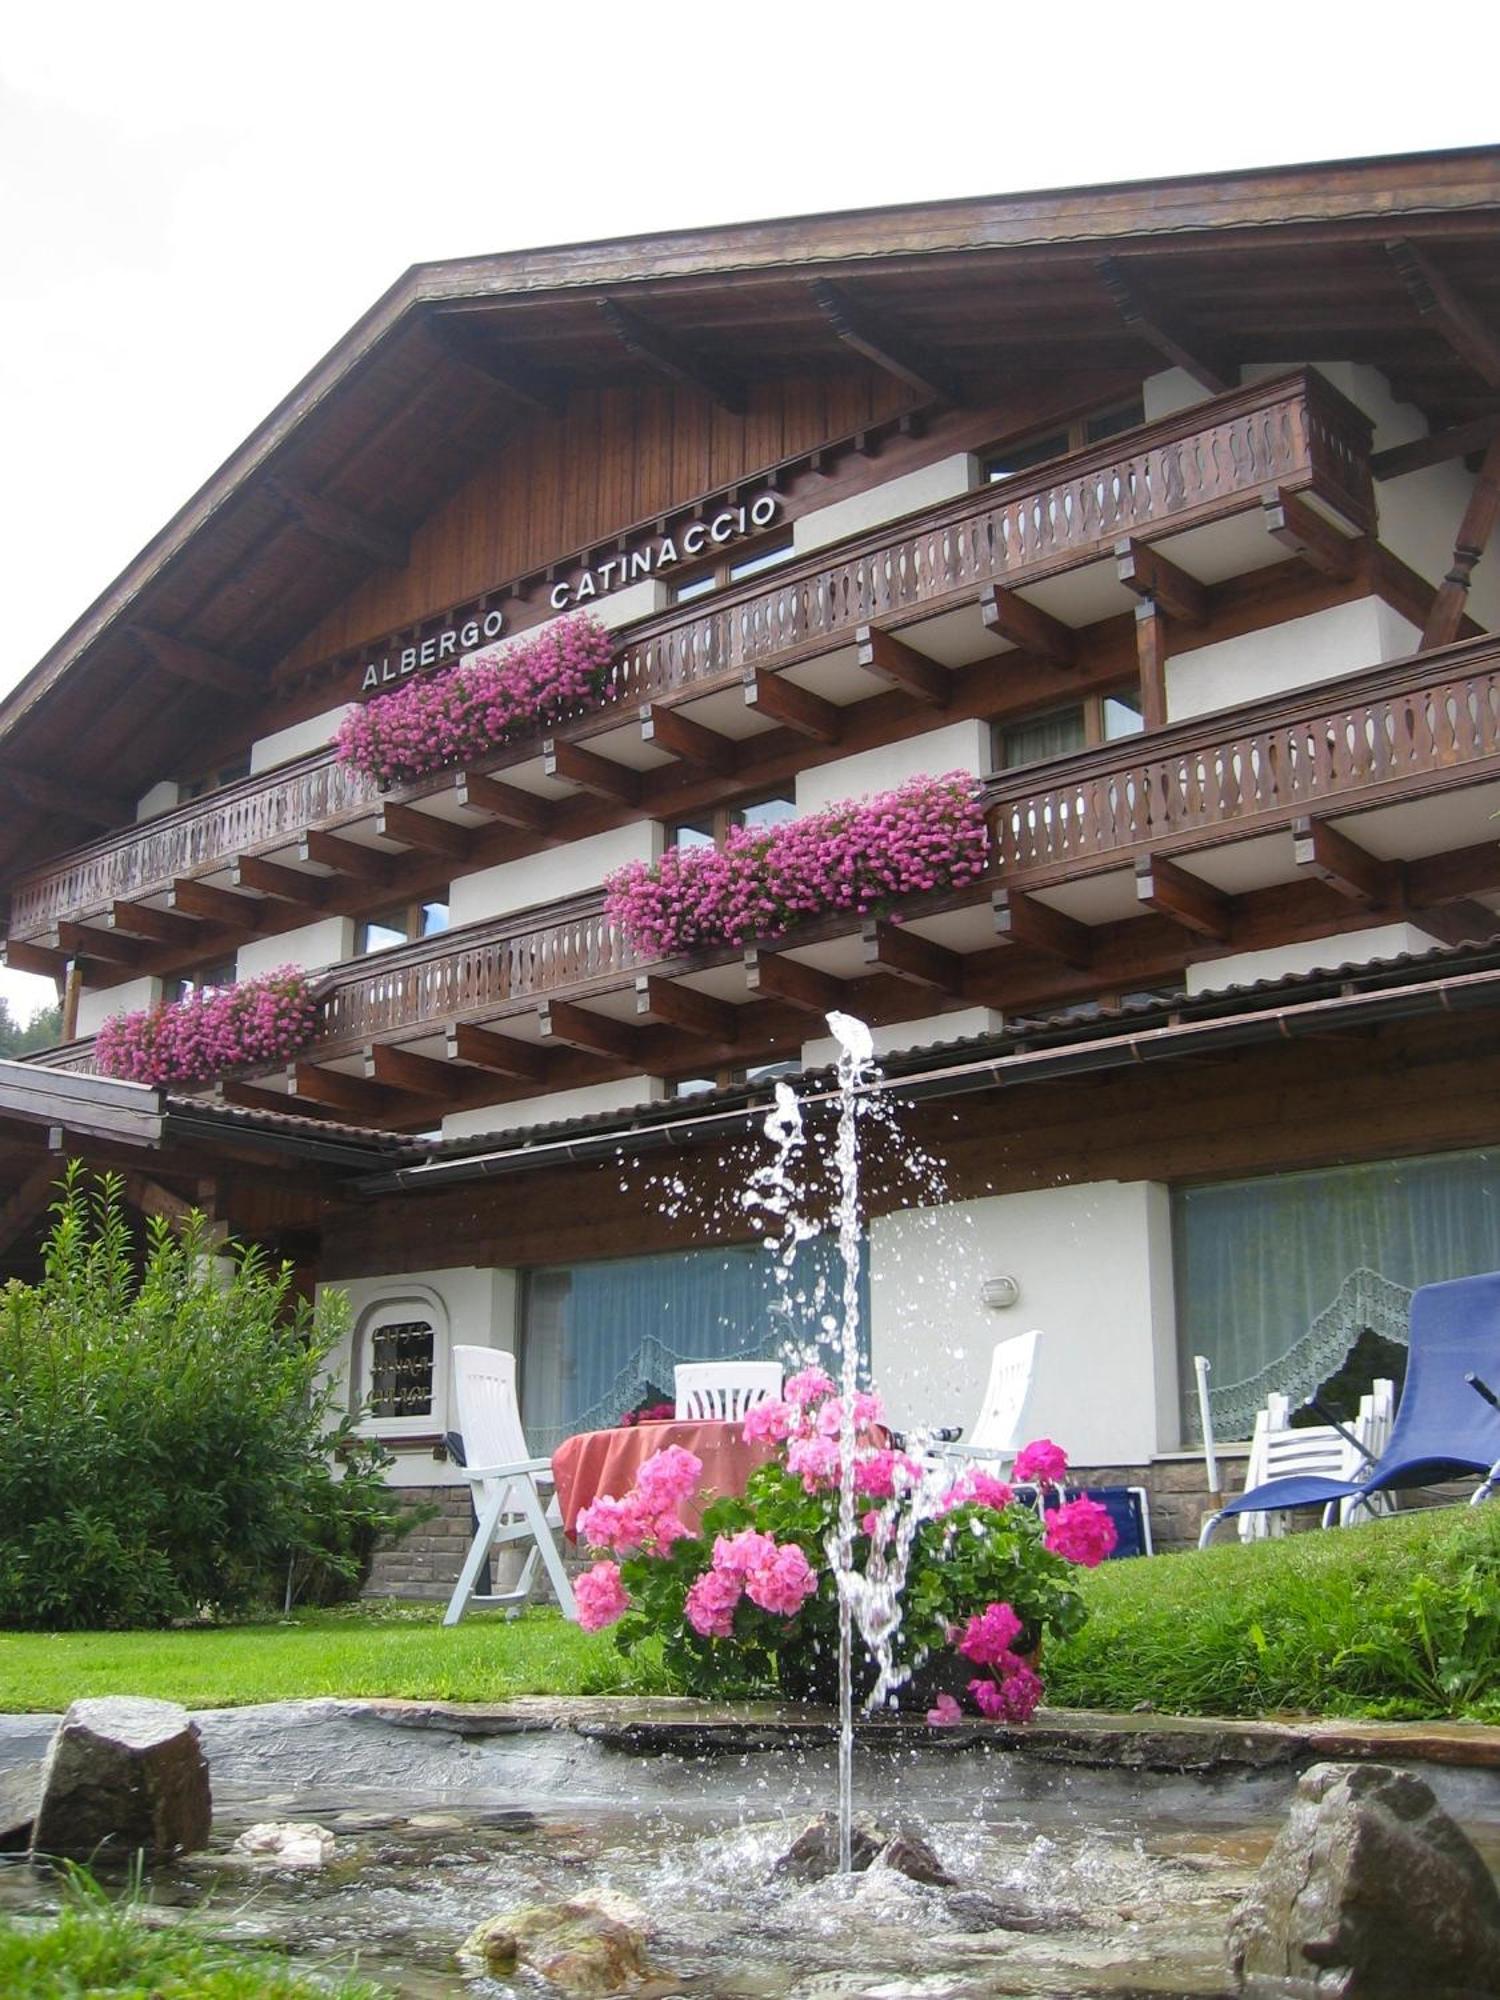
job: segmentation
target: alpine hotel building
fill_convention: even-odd
[[[397,1455],[392,1480],[468,1498],[446,1456],[451,1342],[515,1346],[533,1448],[632,1409],[680,1358],[775,1351],[781,1335],[737,1187],[777,1073],[825,1089],[830,1007],[870,1020],[908,1131],[947,1167],[936,1208],[877,1161],[867,1243],[869,1363],[898,1420],[971,1418],[997,1338],[1044,1329],[1033,1421],[1083,1464],[1150,1483],[1159,1543],[1189,1538],[1202,1502],[1192,1356],[1209,1356],[1217,1434],[1242,1439],[1269,1388],[1302,1394],[1401,1345],[1411,1287],[1500,1264],[1500,562],[1485,551],[1500,512],[1500,150],[1476,150],[751,224],[415,267],[374,306],[0,705],[0,874],[9,964],[54,976],[66,1001],[63,1044],[0,1070],[0,1258],[27,1274],[62,1157],[116,1167],[143,1213],[196,1206],[351,1298],[348,1391]],[[989,833],[984,874],[865,914],[830,906],[772,934],[653,955],[604,906],[614,871],[950,772],[967,774]],[[383,783],[332,747],[349,707],[509,657],[583,613],[609,632],[609,669],[591,694],[445,766]],[[94,1038],[110,1017],[289,964],[311,974],[316,1013],[294,1053],[163,1086],[101,1076]],[[385,1573],[386,1584],[446,1593],[464,1536],[457,1520]]]

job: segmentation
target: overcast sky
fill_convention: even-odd
[[[0,51],[0,499],[4,580],[0,690],[13,684],[359,314],[412,262],[650,230],[904,201],[1472,144],[1498,138],[1492,81],[1497,38],[1493,5],[1454,0],[1426,53],[1395,18],[1318,1],[1230,10],[1158,0],[1140,9],[856,4],[665,5],[371,4],[73,4],[9,9]],[[27,1009],[50,988],[0,973],[0,992]]]

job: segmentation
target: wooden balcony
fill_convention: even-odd
[[[92,985],[179,967],[326,912],[365,913],[470,868],[585,834],[632,813],[698,809],[699,798],[741,790],[783,738],[808,757],[837,755],[884,697],[870,740],[888,740],[946,701],[966,663],[1007,651],[1042,656],[1070,643],[1067,619],[1024,596],[1088,575],[1080,601],[1083,623],[1135,601],[1114,575],[1121,545],[1169,550],[1208,579],[1283,555],[1262,502],[1302,495],[1336,542],[1370,532],[1373,522],[1366,421],[1316,374],[1298,374],[1252,387],[926,513],[916,527],[882,529],[750,587],[640,623],[625,635],[606,702],[556,733],[555,746],[524,740],[496,752],[479,771],[445,773],[382,796],[372,782],[322,752],[89,844],[18,880],[8,921],[12,963],[43,971],[82,956]],[[1234,521],[1245,531],[1233,551],[1203,541]]]
[[[287,1071],[225,1086],[239,1101],[419,1128],[451,1111],[633,1074],[689,1075],[793,1054],[833,1005],[892,1022],[974,1005],[1013,1010],[1179,981],[1189,961],[1402,920],[1435,939],[1492,935],[1500,921],[1480,897],[1500,895],[1500,850],[1491,821],[1500,796],[1500,639],[1486,639],[993,779],[987,791],[995,860],[989,879],[967,891],[913,901],[899,926],[832,916],[757,951],[727,949],[666,962],[639,961],[592,895],[349,963],[325,974],[317,1039]],[[55,1067],[87,1068],[88,1044],[74,1044],[41,1058]]]

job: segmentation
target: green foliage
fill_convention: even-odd
[[[61,1037],[61,1007],[57,1005],[38,1011],[25,1026],[11,1013],[8,1002],[0,997],[0,1059],[10,1059],[53,1046]]]
[[[368,1982],[301,1975],[275,1954],[234,1949],[200,1940],[175,1927],[155,1928],[143,1919],[137,1886],[121,1903],[112,1903],[84,1871],[73,1870],[69,1902],[54,1919],[41,1925],[0,1919],[0,1993],[32,2000],[377,2000],[381,1990]]]
[[[12,1282],[0,1294],[0,1626],[64,1629],[150,1626],[281,1601],[288,1584],[320,1596],[357,1587],[375,1537],[400,1527],[399,1508],[378,1478],[379,1453],[352,1441],[346,1478],[335,1479],[325,1451],[337,1424],[321,1365],[342,1327],[341,1303],[289,1307],[290,1275],[252,1250],[236,1255],[229,1279],[221,1278],[203,1217],[191,1217],[178,1233],[153,1220],[139,1264],[115,1179],[90,1184],[75,1165],[65,1177],[37,1286]]]
[[[1145,1698],[1165,1712],[1235,1716],[1298,1712],[1419,1719],[1466,1718],[1500,1723],[1500,1502],[1479,1507],[1420,1511],[1349,1528],[1105,1567],[1083,1582],[1092,1617],[1087,1629],[1049,1655],[1048,1699],[1067,1705],[1124,1709]]]

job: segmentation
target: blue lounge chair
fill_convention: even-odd
[[[1244,1492],[1204,1522],[1199,1544],[1203,1548],[1220,1520],[1250,1511],[1320,1507],[1389,1490],[1429,1485],[1475,1473],[1486,1475],[1472,1500],[1486,1499],[1500,1484],[1500,1414],[1469,1377],[1500,1382],[1500,1276],[1499,1272],[1420,1287],[1412,1296],[1407,1380],[1386,1449],[1363,1477],[1354,1481],[1315,1476],[1292,1476],[1268,1481]]]

